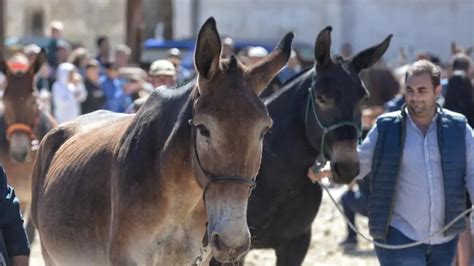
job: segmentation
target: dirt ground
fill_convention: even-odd
[[[379,265],[372,244],[360,238],[357,249],[349,252],[339,247],[338,243],[344,239],[346,235],[345,222],[326,193],[324,193],[322,204],[319,212],[313,224],[313,233],[310,248],[302,265],[307,266],[333,265],[342,266],[346,265],[351,266],[362,265],[366,266]],[[276,258],[273,250],[254,250],[249,253],[246,259],[245,266],[274,266],[276,262]],[[356,224],[361,232],[368,236],[368,225],[366,217],[356,216]],[[346,188],[344,187],[330,189],[332,195],[338,200]]]
[[[323,265],[336,265],[340,266],[347,265],[353,266],[358,265],[379,265],[375,256],[372,245],[365,241],[361,240],[356,250],[347,253],[336,244],[345,238],[346,231],[344,221],[340,213],[336,209],[326,194],[323,195],[323,202],[320,211],[313,225],[313,234],[310,249],[303,264],[304,266]],[[245,266],[271,266],[275,265],[276,259],[273,250],[254,250],[249,253],[246,259]],[[30,261],[30,265],[37,266],[44,266],[39,245],[36,241],[32,247],[32,255]],[[356,224],[364,234],[368,235],[367,219],[358,215],[356,218]],[[338,199],[345,189],[344,187],[331,188],[331,193]]]

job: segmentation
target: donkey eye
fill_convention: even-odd
[[[198,125],[196,126],[200,134],[201,135],[207,138],[211,137],[210,136],[210,132],[205,126],[201,125]]]

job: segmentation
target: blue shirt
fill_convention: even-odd
[[[438,144],[437,129],[437,116],[433,117],[425,136],[418,128],[407,111],[405,142],[400,167],[398,184],[396,188],[396,200],[390,225],[402,232],[405,236],[416,241],[422,240],[444,227],[445,207],[444,185]],[[361,179],[371,172],[373,155],[378,136],[376,124],[368,134],[366,138],[358,148],[358,153],[360,164],[360,172],[356,179]],[[474,132],[466,123],[466,174],[465,181],[472,201],[474,194]],[[455,235],[444,237],[442,233],[436,235],[425,243],[430,245],[444,243],[454,238]]]
[[[130,97],[124,93],[122,89],[123,85],[120,79],[112,79],[106,76],[102,76],[99,81],[101,87],[106,97],[106,102],[104,105],[104,109],[116,112],[124,113],[129,105],[130,105],[132,101]]]

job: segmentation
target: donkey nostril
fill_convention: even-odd
[[[220,242],[219,235],[218,233],[214,233],[212,234],[212,238],[211,240],[213,245],[216,249],[220,251],[221,250],[221,246]]]

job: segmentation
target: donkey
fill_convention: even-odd
[[[361,110],[368,98],[368,93],[359,77],[360,71],[373,65],[387,50],[392,36],[390,35],[381,43],[365,50],[351,58],[331,57],[331,27],[326,27],[319,34],[316,40],[314,53],[315,57],[315,66],[305,71],[284,86],[280,91],[266,99],[265,103],[274,122],[272,130],[265,136],[262,163],[257,179],[257,186],[249,199],[248,212],[248,223],[252,236],[252,248],[275,248],[277,259],[277,265],[301,265],[309,247],[311,236],[311,226],[321,204],[322,190],[319,184],[312,184],[307,175],[308,169],[313,165],[318,156],[328,159],[331,163],[332,174],[335,181],[339,183],[350,183],[359,172],[359,163],[356,148],[360,134]]]
[[[29,222],[29,208],[31,201],[31,178],[37,146],[41,140],[49,130],[56,126],[56,121],[44,107],[40,103],[38,96],[38,92],[34,84],[34,78],[35,74],[46,60],[45,50],[42,50],[37,56],[34,62],[24,71],[13,71],[1,57],[0,60],[0,71],[6,75],[6,85],[0,105],[0,162],[5,168],[8,178],[9,184],[13,186],[20,200],[20,206],[26,221]],[[34,234],[33,226],[29,226],[28,235],[32,241]]]
[[[209,18],[200,29],[195,50],[195,67],[198,75],[195,80],[179,88],[155,91],[136,114],[129,115],[100,111],[80,117],[51,131],[41,143],[33,175],[33,197],[32,216],[40,235],[43,257],[48,265],[105,265],[191,265],[201,256],[200,247],[207,227],[207,240],[213,255],[218,261],[229,262],[238,260],[249,248],[250,238],[246,217],[248,197],[255,184],[255,177],[260,167],[263,137],[272,125],[272,121],[258,95],[287,62],[290,54],[293,34],[289,33],[282,39],[276,49],[256,65],[245,67],[233,55],[227,60],[220,60],[222,47],[214,18]]]

